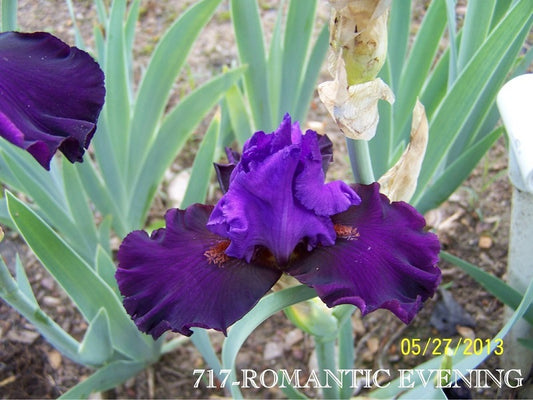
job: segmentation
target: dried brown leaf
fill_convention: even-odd
[[[409,201],[416,190],[417,182],[427,146],[428,136],[428,123],[423,105],[417,100],[413,113],[413,118],[410,138],[410,142],[406,149],[396,164],[379,179],[382,192],[393,201]]]

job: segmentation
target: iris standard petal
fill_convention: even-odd
[[[279,278],[282,273],[274,269],[246,263],[241,260],[231,258],[224,254],[227,241],[209,232],[205,226],[213,207],[195,204],[185,210],[171,209],[166,214],[166,227],[154,232],[150,238],[144,231],[134,231],[125,238],[118,252],[119,265],[116,276],[120,291],[124,296],[124,306],[141,331],[148,333],[157,339],[164,331],[171,330],[188,336],[192,334],[191,327],[212,328],[226,333],[227,327],[245,315]]]
[[[294,180],[294,190],[295,196],[306,208],[314,211],[317,215],[328,216],[342,212],[346,210],[352,205],[356,205],[360,203],[360,199],[350,186],[341,181],[336,181],[325,184],[325,180],[324,163],[329,162],[327,154],[323,154],[320,147],[323,143],[316,132],[308,130],[302,138],[302,151],[303,167]]]
[[[319,244],[327,246],[334,244],[335,232],[329,216],[343,211],[360,201],[354,190],[342,183],[336,182],[326,184],[323,169],[330,159],[327,142],[320,140],[315,131],[308,131],[303,136],[298,123],[291,123],[290,116],[286,115],[278,130],[269,135],[258,131],[248,140],[243,149],[242,157],[231,173],[228,191],[216,206],[209,220],[208,227],[211,231],[232,241],[225,253],[233,257],[251,260],[256,246],[264,246],[271,252],[282,267],[288,262],[293,251],[298,244],[305,243],[309,251]],[[321,148],[326,154],[322,155]]]
[[[74,47],[70,47],[52,35],[43,32],[29,33],[6,32],[0,34],[0,135],[12,143],[29,151],[41,165],[48,169],[50,161],[57,149],[63,152],[70,162],[82,161],[82,157],[95,131],[97,119],[104,102],[105,93],[103,72],[89,54]]]
[[[326,245],[334,243],[335,233],[330,218],[318,216],[296,202],[292,192],[294,174],[299,162],[299,149],[295,147],[288,147],[270,156],[268,161],[256,166],[250,174],[242,171],[235,175],[226,194],[217,204],[208,223],[208,228],[219,235],[230,239],[231,243],[226,251],[228,255],[250,261],[257,246],[263,246],[270,250],[280,265],[287,263],[293,250],[300,241],[306,239],[314,246],[319,243]]]
[[[379,194],[379,183],[368,185],[358,185],[354,187],[362,200],[361,205],[351,207],[346,211],[332,217],[337,235],[337,239],[334,246],[316,248],[312,253],[301,252],[301,256],[286,272],[305,284],[315,288],[322,300],[330,307],[340,304],[353,304],[360,308],[363,315],[379,308],[389,309],[404,322],[409,323],[417,313],[424,301],[433,295],[441,279],[440,270],[436,267],[440,246],[436,235],[424,231],[425,222],[423,218],[413,207],[403,202],[390,202],[384,195]]]

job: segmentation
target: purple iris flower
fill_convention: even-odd
[[[226,192],[216,206],[195,204],[184,210],[172,209],[166,213],[166,227],[155,231],[149,236],[145,231],[134,231],[125,238],[118,252],[119,265],[116,276],[126,309],[140,329],[156,338],[168,329],[191,336],[191,327],[212,328],[226,333],[228,327],[247,313],[284,273],[315,289],[319,297],[330,307],[340,304],[354,304],[365,314],[379,308],[389,309],[407,324],[411,321],[426,299],[433,295],[440,281],[440,270],[436,267],[440,246],[436,235],[424,231],[425,220],[414,208],[403,202],[391,202],[379,192],[379,184],[350,186],[340,181],[325,183],[325,173],[331,160],[331,142],[310,129],[303,135],[298,124],[287,115],[277,130],[271,134],[256,132],[244,145],[242,157],[237,163],[238,154],[229,152],[230,165],[218,166],[219,183]]]
[[[0,136],[19,147],[27,150],[44,168],[49,169],[51,159],[58,148],[72,162],[81,161],[84,154],[96,129],[96,123],[105,98],[104,74],[90,55],[79,49],[71,47],[52,35],[44,32],[30,33],[5,32],[0,34]]]

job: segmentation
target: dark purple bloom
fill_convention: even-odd
[[[6,32],[0,34],[0,135],[12,143],[27,150],[44,168],[49,169],[50,161],[57,149],[61,150],[70,162],[80,161],[95,131],[97,119],[104,102],[105,93],[103,72],[89,54],[74,47],[69,46],[52,35],[43,32],[31,33]]]
[[[410,322],[426,299],[433,295],[440,280],[440,270],[436,267],[440,246],[436,235],[424,231],[425,220],[414,208],[403,202],[390,202],[379,190],[379,184],[350,186],[338,181],[325,184],[325,172],[331,159],[331,142],[310,130],[303,135],[297,123],[293,124],[287,115],[278,130],[272,134],[257,132],[245,145],[239,162],[234,153],[229,153],[231,164],[218,168],[219,180],[227,191],[214,208],[196,204],[184,210],[171,209],[166,214],[166,227],[154,232],[150,238],[144,231],[131,232],[125,239],[118,252],[119,266],[116,276],[126,309],[141,330],[157,338],[167,329],[190,335],[192,326],[215,329],[226,332],[227,327],[247,313],[285,272],[315,289],[320,298],[329,306],[354,303],[365,314],[379,308],[389,309],[406,323]]]

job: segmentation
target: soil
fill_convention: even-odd
[[[442,206],[426,215],[429,226],[438,234],[444,249],[499,277],[505,277],[507,257],[511,188],[507,175],[507,151],[502,138],[488,153],[465,183]],[[491,338],[500,330],[503,319],[503,306],[464,273],[446,262],[441,262],[444,288],[463,309],[462,318],[446,333],[438,330],[429,322],[443,294],[429,300],[412,324],[405,326],[389,312],[379,310],[363,318],[357,311],[352,320],[357,358],[355,368],[389,368],[393,371],[418,365],[425,358],[401,355],[402,338],[463,337]],[[78,382],[91,374],[91,370],[73,363],[50,346],[22,316],[0,301],[0,398],[56,398]],[[93,398],[208,398],[228,395],[221,389],[207,389],[204,384],[194,388],[197,377],[192,374],[194,368],[209,368],[191,343],[187,342],[138,375],[116,388],[101,394],[94,394]],[[313,339],[299,330],[280,312],[266,321],[248,338],[237,359],[237,368],[302,370],[310,371],[314,366]],[[183,94],[237,60],[227,1],[223,4],[196,43],[188,60],[188,66],[178,80],[173,102]],[[82,337],[87,325],[62,291],[40,266],[16,234],[8,231],[0,249],[7,263],[12,266],[16,252],[21,255],[37,299],[45,311],[78,340]],[[143,1],[135,48],[136,76],[139,76],[164,28],[193,1],[179,0]],[[69,43],[74,43],[72,25],[65,2],[61,0],[19,0],[19,25],[24,31],[49,30]],[[179,173],[190,167],[194,154],[194,139],[171,169],[151,213],[151,218],[160,218],[173,201],[168,193],[169,184]],[[91,0],[74,1],[76,19],[90,48],[91,31],[97,15]],[[326,133],[335,136],[336,129],[319,101],[315,99],[308,119]],[[332,178],[349,180],[347,155],[339,137],[335,138],[336,162]],[[278,388],[242,390],[246,398],[278,398],[283,396]],[[265,27],[272,26],[275,16],[275,1],[260,1]],[[472,391],[471,395],[476,398],[492,398],[500,395],[492,388]],[[492,355],[485,364],[492,369],[501,367],[501,359]],[[223,337],[217,333],[212,333],[212,338],[219,351]],[[318,17],[327,22],[327,7],[321,5]],[[424,11],[424,1],[416,3],[421,15]],[[305,391],[308,396],[317,396],[314,391]],[[505,397],[514,397],[515,393],[506,393]]]

